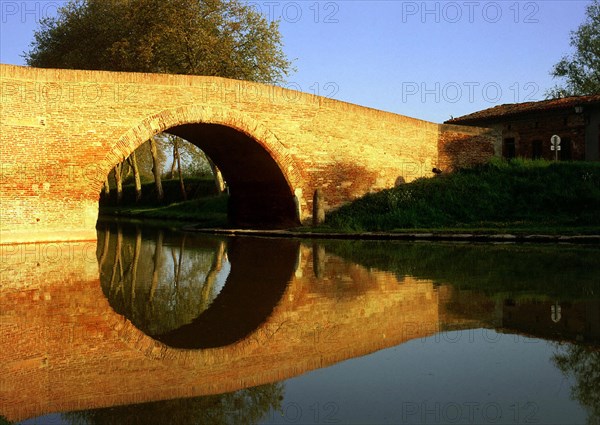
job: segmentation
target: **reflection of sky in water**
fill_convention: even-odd
[[[160,335],[171,331],[191,322],[203,313],[214,301],[224,287],[231,268],[226,253],[225,244],[216,241],[203,245],[195,245],[193,239],[164,239],[157,250],[156,237],[140,238],[137,234],[124,233],[119,236],[116,231],[100,233],[102,238],[108,237],[107,253],[102,261],[101,280],[103,290],[114,310],[125,316],[140,329],[148,335]]]
[[[347,360],[330,367],[316,370],[285,381],[285,398],[282,403],[283,417],[281,412],[272,412],[260,423],[315,423],[316,418],[321,423],[365,424],[369,423],[444,424],[448,423],[473,424],[494,423],[509,424],[532,423],[555,424],[585,424],[586,413],[578,402],[569,397],[573,379],[566,378],[554,364],[553,357],[564,352],[565,347],[549,341],[512,334],[499,333],[489,329],[472,329],[440,333],[426,338],[421,338],[365,356]]]
[[[216,255],[215,251],[188,249],[184,249],[181,261],[181,271],[179,267],[180,248],[176,246],[162,246],[162,257],[163,261],[161,265],[157,291],[162,291],[168,294],[166,298],[170,300],[169,305],[174,311],[178,307],[177,297],[173,295],[177,290],[194,292],[198,293],[202,290],[202,286],[206,285],[208,276],[212,270]],[[207,303],[203,303],[202,307],[207,308],[216,298],[224,286],[231,268],[226,253],[217,267],[218,271],[208,294]],[[146,241],[142,244],[147,246],[149,251],[154,252],[156,244],[152,241]],[[173,284],[176,280],[176,269],[179,271],[178,288]]]
[[[281,403],[281,411],[267,413],[259,424],[318,423],[369,424],[523,424],[527,423],[556,424],[584,424],[588,415],[580,404],[570,397],[570,388],[575,382],[561,373],[552,360],[555,355],[564,353],[568,346],[515,334],[500,333],[489,329],[470,329],[440,333],[426,338],[420,338],[361,357],[350,359],[326,368],[318,369],[284,381],[284,398]],[[58,413],[22,422],[21,425],[46,424],[73,424]]]
[[[224,287],[231,269],[231,265],[225,253],[220,264],[220,268],[216,275],[214,283],[211,288],[206,307],[209,307],[219,294]],[[189,255],[191,257],[183,260],[193,266],[195,260],[201,262],[204,260],[212,261],[214,257],[214,253],[201,252],[196,255],[191,255],[189,251],[185,253],[186,258]],[[209,272],[208,268],[205,272],[196,274],[197,281],[189,280],[185,280],[180,283],[184,286],[192,288],[197,291],[200,290],[199,285],[200,282],[205,282]],[[175,277],[172,268],[170,276],[164,276],[163,284],[174,281]]]
[[[218,273],[216,277],[216,281],[213,290],[213,296],[211,302],[216,298],[221,291],[225,285],[226,281],[231,269],[231,265],[229,261],[226,252],[221,263],[221,269]]]
[[[162,321],[154,315],[155,320],[147,321],[145,328],[151,334],[160,334],[191,322],[210,306],[217,297],[224,286],[230,271],[231,267],[226,255],[219,259],[216,251],[192,249],[185,249],[181,252],[179,246],[162,246],[162,257],[163,261],[159,269],[159,278],[153,302],[161,311]],[[150,250],[154,251],[155,245],[151,240],[148,245]],[[211,281],[210,274],[216,272]],[[164,316],[168,311],[170,318]]]

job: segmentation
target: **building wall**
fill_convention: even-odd
[[[555,151],[551,150],[550,138],[554,135],[561,136],[561,149],[558,153],[558,158],[564,160],[590,160],[597,159],[598,153],[598,135],[600,124],[600,111],[595,111],[589,114],[585,113],[578,114],[572,109],[555,111],[543,111],[515,117],[501,117],[473,122],[468,124],[492,129],[501,134],[494,146],[495,155],[505,157],[540,158],[550,160],[555,159]],[[507,146],[514,142],[514,152]]]
[[[561,150],[558,154],[558,159],[571,160],[585,160],[585,124],[583,115],[569,112],[546,112],[533,114],[524,119],[505,122],[503,126],[503,142],[508,138],[515,138],[515,153],[517,157],[534,158],[535,142],[540,143],[539,157],[545,159],[555,159],[555,152],[551,150],[550,138],[554,135],[561,136]],[[503,156],[507,155],[503,146]],[[570,140],[570,150],[567,148]]]
[[[586,126],[586,148],[585,148],[587,160],[593,160],[597,161],[600,160],[600,106],[592,108],[588,111],[585,111],[587,125]]]

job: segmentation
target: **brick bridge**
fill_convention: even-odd
[[[392,187],[399,181],[409,181],[422,176],[431,176],[432,167],[448,170],[457,165],[493,156],[493,134],[484,129],[437,124],[277,87],[212,77],[42,69],[0,65],[1,95],[0,136],[1,167],[0,172],[0,243],[52,240],[94,240],[99,194],[108,172],[154,134],[165,131],[178,135],[200,147],[221,169],[230,188],[233,219],[239,223],[274,222],[305,222],[311,219],[313,193],[318,187],[323,191],[326,211],[372,191]]]

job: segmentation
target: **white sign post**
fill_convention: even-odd
[[[561,149],[560,145],[561,141],[561,138],[557,135],[553,135],[551,138],[551,150],[555,152],[555,161],[559,160],[558,159],[558,153]]]

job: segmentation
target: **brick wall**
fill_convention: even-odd
[[[476,125],[493,129],[500,135],[495,144],[495,156],[510,157],[505,141],[510,138],[514,143],[514,157],[531,158],[537,157],[550,160],[555,159],[555,152],[551,150],[550,138],[554,135],[559,135],[563,141],[562,145],[563,149],[559,153],[558,158],[565,160],[586,160],[586,114],[577,114],[572,108],[565,110],[534,112],[514,117],[508,116],[503,116],[492,119],[483,119],[472,122]],[[564,147],[570,140],[570,150]]]
[[[299,221],[310,221],[314,189],[323,189],[326,210],[335,208],[369,192],[393,186],[399,177],[407,181],[423,176],[431,176],[431,169],[438,164],[439,125],[407,117],[271,86],[211,77],[41,69],[0,65],[2,112],[0,120],[0,183],[2,208],[1,213],[0,243],[43,240],[96,239],[94,230],[99,193],[107,173],[150,136],[175,127],[190,136],[192,142],[213,152],[218,158],[217,165],[232,171],[224,178],[247,183],[231,189],[236,195],[246,191],[248,187],[270,188],[277,193],[284,187]],[[234,129],[238,136],[216,141],[210,138],[207,123]],[[273,172],[260,175],[258,164],[263,164]],[[253,162],[252,158],[262,153],[267,162]]]
[[[438,144],[439,157],[438,158],[438,168],[445,172],[468,166],[487,162],[495,154],[494,145],[500,142],[500,134],[493,130],[482,128],[451,125],[442,125],[440,129],[440,134]]]
[[[541,114],[532,114],[521,119],[507,120],[501,124],[503,139],[515,138],[515,152],[517,157],[532,158],[534,149],[533,144],[538,140],[541,145],[541,158],[554,159],[555,152],[551,150],[550,138],[554,135],[559,135],[563,140],[563,149],[567,139],[570,139],[570,158],[566,158],[564,149],[559,152],[559,158],[578,160],[585,160],[585,128],[584,115],[573,112],[558,111]]]

